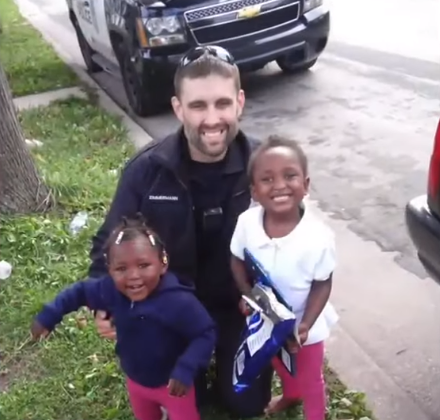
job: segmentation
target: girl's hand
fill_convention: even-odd
[[[253,310],[247,303],[244,299],[241,299],[239,303],[239,309],[241,313],[245,316],[252,314]]]
[[[289,339],[288,338],[287,343],[288,351],[293,354],[297,353],[302,345],[307,341],[308,337],[309,329],[307,325],[303,323],[300,323],[298,327],[298,334],[299,344],[298,342],[295,338]]]
[[[31,333],[33,340],[37,340],[41,338],[46,338],[49,334],[51,332],[41,325],[38,321],[34,320],[31,327]]]
[[[306,324],[302,323],[300,323],[298,327],[298,336],[300,343],[301,346],[307,341],[309,332],[309,328]]]
[[[179,381],[171,378],[168,384],[169,394],[172,396],[178,397],[182,397],[187,394],[188,388],[188,387]]]

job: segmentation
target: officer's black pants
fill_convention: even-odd
[[[265,409],[271,398],[271,386],[273,371],[270,365],[253,384],[251,387],[244,391],[237,393],[233,390],[232,379],[233,365],[234,357],[240,343],[242,330],[245,324],[245,318],[236,310],[209,310],[210,314],[217,324],[217,330],[218,336],[215,354],[216,376],[213,385],[213,392],[216,404],[219,408],[228,412],[232,417],[247,418],[261,416]],[[199,406],[205,406],[212,398],[207,399],[207,386],[206,373],[202,372],[197,379],[195,385],[197,399]]]

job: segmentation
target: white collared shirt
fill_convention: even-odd
[[[301,320],[303,316],[307,300],[313,281],[327,281],[336,267],[335,244],[334,235],[330,228],[310,213],[306,208],[302,219],[292,232],[281,238],[269,238],[264,230],[263,221],[264,209],[259,205],[250,208],[240,215],[232,238],[230,248],[233,255],[243,261],[245,247],[258,260],[269,274],[292,309],[296,317]],[[338,316],[332,305],[328,303],[309,332],[309,336],[306,345],[316,343],[327,339],[330,333],[331,326],[337,322]]]

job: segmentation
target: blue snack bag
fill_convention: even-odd
[[[233,386],[235,392],[240,392],[248,388],[258,377],[263,369],[270,364],[272,359],[279,353],[288,338],[291,337],[296,325],[295,315],[281,303],[277,299],[272,289],[258,282],[252,289],[252,293],[250,298],[244,297],[254,312],[246,318],[246,327],[243,333],[242,343],[238,349],[234,359],[233,374]]]
[[[277,300],[290,310],[292,310],[292,308],[284,298],[281,292],[271,278],[269,274],[262,265],[250,252],[246,247],[244,250],[244,262],[250,276],[253,280],[255,284],[261,284],[270,288],[273,292]],[[277,355],[277,356],[292,376],[296,375],[296,355],[289,353],[285,342]],[[294,337],[298,338],[296,329],[292,332]]]
[[[287,308],[291,311],[291,307],[284,298],[279,290],[276,286],[272,281],[268,273],[256,258],[245,248],[244,251],[244,262],[247,269],[252,279],[254,280],[254,285],[259,283],[271,288],[277,299],[281,303]]]

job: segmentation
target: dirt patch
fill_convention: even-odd
[[[4,356],[0,353],[0,393],[5,393],[15,380],[25,377],[28,378],[38,378],[41,373],[41,369],[36,362],[39,356],[39,351],[36,352],[29,348],[30,349],[25,348],[28,343],[27,339],[13,356]],[[19,357],[17,354],[20,351],[22,352]]]
[[[0,371],[0,393],[6,392],[8,387],[8,379],[9,375],[7,370],[3,371]]]
[[[327,361],[326,360],[325,367],[325,371],[326,385],[337,393],[341,393],[345,391],[346,389],[345,385],[343,384],[337,375],[328,365]]]

